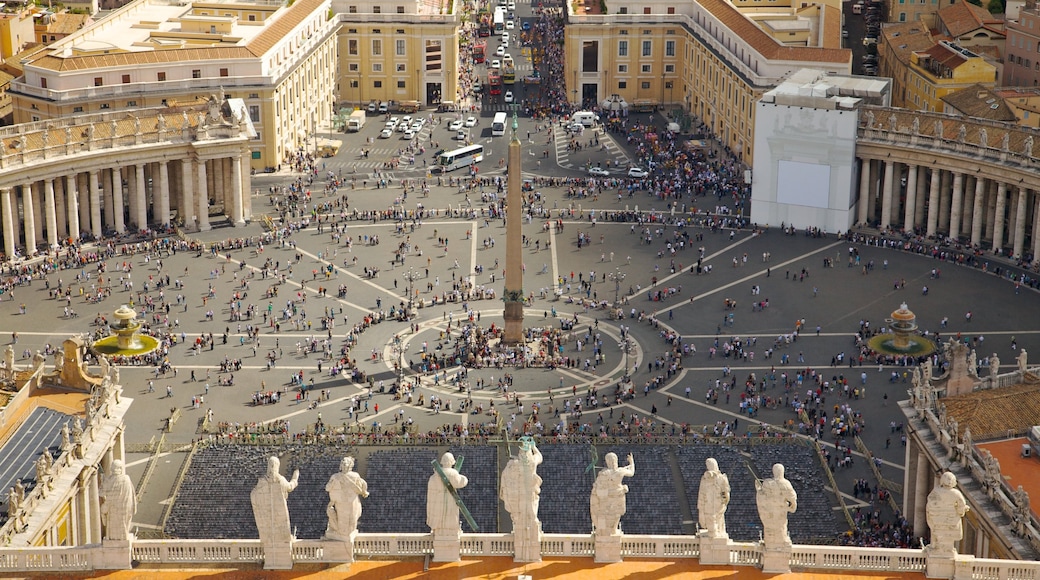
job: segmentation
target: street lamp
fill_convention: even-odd
[[[619,346],[623,351],[625,362],[624,374],[622,380],[627,383],[629,380],[630,365],[629,367],[629,356],[632,345],[632,341],[629,335],[629,328],[622,324],[620,327],[622,337]]]
[[[404,347],[401,341],[400,335],[394,335],[393,340],[392,347],[397,356],[396,367],[396,385],[399,393],[403,388],[403,357]]]
[[[408,297],[406,315],[406,319],[410,320],[413,310],[413,299],[414,295],[413,288],[413,283],[417,276],[416,272],[414,271],[414,267],[409,267],[408,273],[403,275],[408,284]]]
[[[619,293],[621,282],[625,279],[626,275],[623,271],[622,273],[619,268],[615,268],[615,272],[608,273],[608,278],[614,281],[615,289],[615,295],[614,306],[617,307],[619,303]]]

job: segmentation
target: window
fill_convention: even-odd
[[[649,35],[653,34],[653,31],[649,29],[644,29],[642,32],[643,35]]]
[[[222,77],[228,77],[229,75],[229,69],[225,68],[220,68],[219,71],[219,76]]]
[[[598,63],[598,41],[583,41],[582,46],[582,63],[581,68],[582,72],[596,72],[599,70]]]
[[[94,86],[98,87],[103,86],[103,78],[101,77],[95,77],[94,80]]]
[[[650,57],[652,54],[652,41],[646,40],[642,42],[642,57]]]
[[[403,39],[397,39],[395,45],[396,43],[396,47],[395,52],[396,56],[406,56],[407,53],[406,48],[406,41]]]
[[[348,7],[348,13],[352,14],[356,14],[357,12],[357,7],[356,5],[352,5]]]
[[[376,14],[380,14],[381,12],[381,6],[377,5],[373,6],[373,13]]]
[[[395,68],[396,72],[401,73],[407,72],[406,70],[407,66],[406,63],[396,63]]]
[[[627,7],[621,7],[620,6],[618,14],[628,14],[628,10]]]
[[[40,80],[41,84],[41,88],[45,88],[46,89],[48,85],[47,84],[47,79],[45,78],[41,78]]]
[[[627,87],[627,82],[625,81],[619,81],[618,84],[618,89],[626,89]]]
[[[135,107],[138,105],[137,104],[136,100],[129,100],[131,101],[127,101],[127,107]]]
[[[619,34],[622,35],[628,35],[628,30],[626,29],[621,29],[623,30],[619,30]]]
[[[128,84],[131,82],[129,74],[123,74],[121,77],[121,82],[124,84]]]
[[[650,82],[643,81],[645,82],[641,82],[641,89],[649,89],[650,87]]]
[[[192,72],[192,77],[193,79],[197,79],[201,78],[201,70],[199,69],[193,69]]]
[[[665,44],[665,55],[669,57],[674,57],[676,54],[676,41],[672,40],[668,40]]]
[[[251,121],[255,122],[259,122],[260,118],[260,107],[257,105],[249,105],[249,113]]]
[[[671,15],[675,14],[675,7],[667,7],[667,14]]]
[[[251,159],[257,160],[261,159],[261,152],[259,151],[252,151],[251,154]]]
[[[104,103],[100,105],[100,109],[105,110],[110,109],[110,104],[106,103]]]
[[[397,12],[398,14],[402,14],[406,12],[405,11],[404,6],[397,6]]]
[[[359,72],[359,64],[357,63],[348,63],[348,71],[351,72]]]
[[[382,46],[381,39],[372,39],[372,48],[371,52],[372,56],[382,56]]]
[[[373,63],[372,68],[373,72],[380,73],[383,71],[382,64],[380,63]]]
[[[664,85],[664,88],[667,89],[673,89],[673,81],[666,81]]]
[[[81,106],[77,106],[73,108],[73,112],[76,113],[82,113],[83,111],[83,107]]]
[[[649,7],[644,7],[643,12],[644,15],[648,15],[651,14],[651,8]]]
[[[247,98],[255,99],[259,98],[259,94],[257,93],[249,93],[249,97]]]
[[[247,18],[247,21],[252,22],[256,21],[256,15],[254,14],[249,14]]]
[[[618,57],[628,57],[628,40],[622,40],[618,42]]]
[[[396,29],[396,34],[401,35],[405,34],[405,30],[403,29]]]
[[[619,65],[618,68],[618,72],[621,73],[627,73],[628,71],[628,65]]]
[[[902,22],[906,22],[906,13],[901,12],[899,15],[899,21]]]
[[[641,66],[641,73],[645,74],[647,73],[651,73],[651,71],[652,65],[648,64],[644,64],[642,65]]]
[[[406,81],[402,80],[398,80],[400,81],[397,81],[397,88],[401,89],[405,89],[406,87]]]
[[[373,82],[373,87],[377,89],[382,88],[382,81],[377,80]]]
[[[162,82],[162,81],[166,81],[166,73],[164,72],[158,72],[157,75],[157,81]]]
[[[674,73],[675,71],[675,65],[674,65],[669,64],[664,67],[666,73]]]
[[[357,89],[359,86],[359,81],[355,79],[351,79],[349,83],[349,87],[352,89]]]

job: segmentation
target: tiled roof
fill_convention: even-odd
[[[997,121],[1017,122],[1017,117],[1011,109],[1001,97],[986,87],[976,84],[972,86],[946,95],[941,99],[954,110],[966,116]]]
[[[932,46],[934,42],[926,25],[920,21],[884,24],[881,31],[884,43],[890,47],[891,54],[899,61],[905,64],[910,64],[910,53],[924,50]]]
[[[79,14],[67,12],[63,12],[54,15],[54,19],[47,28],[47,34],[68,35],[86,26],[92,19],[90,15],[86,14]]]
[[[743,40],[764,57],[771,60],[786,61],[809,61],[835,63],[851,63],[852,54],[849,49],[808,47],[790,47],[781,45],[725,0],[699,0],[699,3],[713,15],[736,36]]]
[[[292,29],[312,13],[322,4],[325,0],[296,0],[287,11],[277,14],[265,24],[263,32],[248,42],[247,47],[251,54],[258,57],[263,55],[269,50],[280,40],[290,33]]]
[[[937,62],[952,70],[967,62],[967,58],[962,54],[951,49],[945,45],[937,42],[936,44],[921,52],[928,55]]]
[[[50,54],[44,54],[31,61],[31,66],[58,71],[72,71],[124,66],[187,61],[210,61],[229,60],[249,58],[253,56],[247,47],[225,47],[195,48],[127,52],[82,56],[75,56],[64,58]]]
[[[1022,384],[997,389],[981,390],[945,398],[940,401],[946,405],[947,413],[958,422],[959,429],[963,434],[963,429],[970,426],[974,438],[978,438],[1011,430],[1022,431],[1040,423],[1040,383],[1034,381],[1029,384]]]
[[[1005,30],[1003,21],[995,17],[982,7],[973,5],[963,0],[958,0],[957,2],[938,11],[937,16],[939,20],[951,36],[955,38],[980,28],[984,28],[992,32],[1003,35]]]

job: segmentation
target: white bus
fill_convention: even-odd
[[[505,29],[505,6],[496,7],[493,16],[493,20],[494,32],[497,34],[502,33]]]
[[[494,115],[492,126],[492,136],[501,136],[505,135],[507,118],[507,113],[503,112],[499,112]]]
[[[451,151],[447,151],[438,155],[437,161],[437,165],[442,173],[464,167],[468,167],[483,160],[484,156],[484,147],[480,144],[475,144]]]

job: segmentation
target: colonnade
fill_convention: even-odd
[[[0,214],[4,233],[3,250],[6,256],[27,256],[85,238],[97,239],[110,232],[122,233],[140,231],[154,227],[167,227],[176,221],[189,230],[210,230],[211,213],[225,214],[233,225],[243,225],[250,217],[248,161],[239,149],[225,156],[202,158],[193,155],[183,159],[141,160],[129,163],[98,167],[39,178],[28,172],[20,172],[21,176],[0,176]],[[74,165],[74,159],[66,159],[62,166]]]
[[[875,159],[860,157],[858,206],[855,223],[915,232],[929,237],[940,235],[970,243],[974,247],[988,246],[1018,259],[1027,254],[1040,256],[1040,191],[1019,180],[1005,181],[983,173],[979,166],[965,166],[963,170],[953,170],[932,165],[903,162],[891,158]]]

